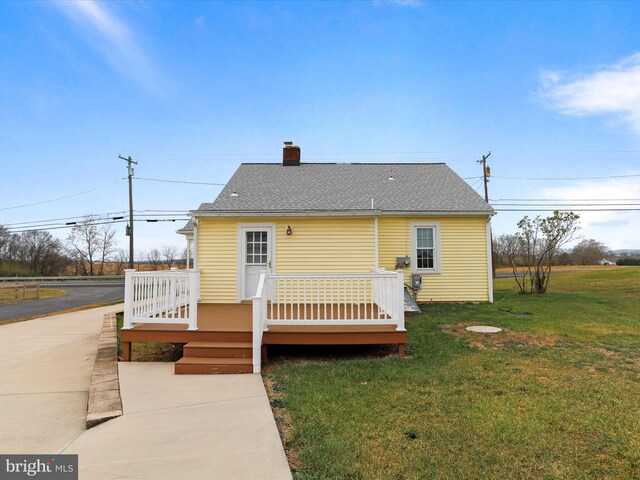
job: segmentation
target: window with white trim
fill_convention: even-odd
[[[412,224],[412,271],[419,273],[440,273],[440,256],[439,225],[435,224]]]

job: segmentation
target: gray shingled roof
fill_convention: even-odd
[[[176,231],[178,233],[186,234],[187,233],[195,231],[194,230],[194,226],[193,221],[191,218],[183,227]]]
[[[467,212],[491,214],[494,210],[471,187],[446,165],[441,163],[401,164],[303,163],[298,166],[283,166],[279,164],[242,164],[235,173],[213,203],[203,203],[197,213],[212,212],[257,212],[352,211],[371,210],[372,197],[375,210],[382,212]],[[238,196],[231,196],[235,190]],[[389,179],[391,174],[395,180]]]

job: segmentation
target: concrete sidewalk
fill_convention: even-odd
[[[104,314],[122,310],[122,304],[0,326],[0,422],[2,434],[0,438],[0,453],[57,454],[85,430],[88,393]]]
[[[79,453],[80,478],[102,479],[109,480],[120,478],[141,479],[202,479],[249,480],[290,479],[291,475],[273,416],[260,375],[173,375],[173,363],[119,363],[119,369],[124,415],[85,432],[65,449],[63,453]]]

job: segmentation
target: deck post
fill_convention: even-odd
[[[404,301],[404,272],[400,270],[396,270],[397,294],[397,330],[401,331],[405,331],[405,324]]]
[[[198,324],[197,317],[198,301],[200,296],[199,289],[200,285],[199,280],[200,273],[199,270],[193,269],[188,271],[189,277],[189,315],[188,330],[198,330]]]
[[[261,367],[261,346],[260,331],[262,323],[260,318],[261,312],[260,297],[253,297],[252,302],[252,353],[253,373],[260,373]]]
[[[123,325],[122,329],[131,329],[133,325],[132,326],[133,310],[133,305],[134,297],[133,293],[134,288],[133,283],[133,275],[134,269],[124,269],[125,277],[125,283],[124,302],[125,304]]]
[[[132,343],[130,342],[122,342],[123,360],[123,361],[128,362],[132,361],[131,360],[132,350]]]

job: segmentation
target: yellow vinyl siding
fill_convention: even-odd
[[[201,301],[205,303],[235,303],[237,299],[238,224],[275,224],[275,271],[279,273],[335,273],[368,272],[375,266],[375,242],[373,218],[306,218],[288,217],[280,218],[200,218],[198,228],[197,262],[201,275]],[[286,235],[287,226],[292,226],[293,235]]]
[[[441,273],[423,274],[423,286],[418,295],[418,301],[488,301],[488,276],[486,230],[486,218],[468,217],[448,217],[426,218],[383,217],[379,218],[379,258],[380,266],[389,270],[395,270],[397,256],[411,256],[411,223],[440,223],[441,264]],[[405,281],[409,283],[413,265],[405,269]]]
[[[237,263],[238,259],[237,244],[238,219],[199,219],[198,223],[197,248],[197,266],[201,273],[200,287],[201,303],[237,303]]]

